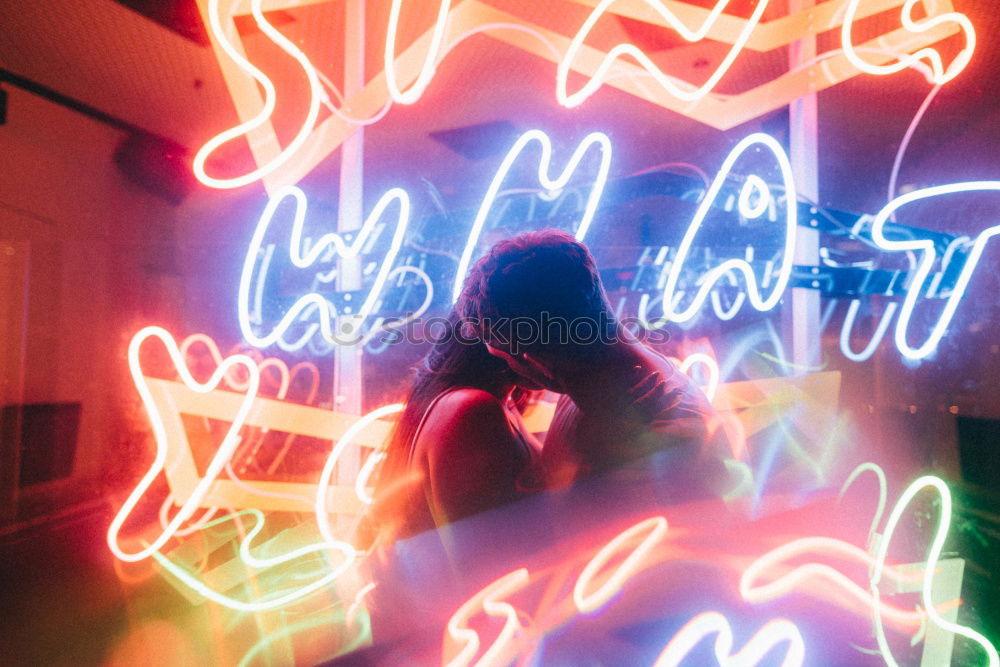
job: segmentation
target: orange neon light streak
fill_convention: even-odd
[[[218,390],[203,394],[194,391],[183,383],[147,377],[146,381],[164,419],[169,447],[165,472],[170,489],[180,498],[187,498],[202,476],[196,466],[181,414],[229,422],[238,409],[242,396],[238,393]],[[283,482],[260,479],[238,484],[231,479],[219,477],[203,500],[201,507],[226,506],[242,509],[258,509],[299,512],[312,510],[317,487],[314,482]],[[262,397],[258,395],[246,420],[245,425],[287,433],[289,438],[300,435],[329,441],[339,439],[358,418],[354,415]],[[338,486],[330,487],[328,503],[338,514],[355,515],[363,511],[363,504],[357,500],[354,487]],[[392,427],[388,421],[380,421],[354,436],[356,446],[378,448]]]
[[[624,55],[632,56],[661,87],[674,97],[689,102],[698,100],[710,92],[729,69],[747,42],[768,4],[768,0],[758,0],[751,17],[745,21],[742,30],[726,56],[705,83],[697,87],[667,75],[640,49],[632,43],[618,44],[605,54],[595,72],[581,89],[571,94],[567,92],[567,81],[569,70],[584,42],[598,21],[616,0],[602,0],[593,11],[572,39],[557,69],[556,95],[560,104],[569,108],[579,106],[601,86],[615,60]],[[645,4],[659,15],[665,23],[687,41],[694,43],[705,39],[728,4],[730,0],[719,0],[698,29],[692,31],[665,5],[657,0],[644,0]]]

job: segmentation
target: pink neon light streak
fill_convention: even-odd
[[[872,594],[838,570],[828,565],[811,562],[792,567],[787,563],[800,556],[822,554],[856,562],[867,570],[876,564],[876,559],[866,551],[852,544],[837,539],[825,537],[808,537],[795,540],[769,552],[758,558],[745,570],[740,579],[740,595],[749,602],[761,603],[781,598],[796,592],[811,591],[816,595],[830,599],[833,590],[839,590],[856,603],[852,610],[860,614],[869,615],[878,603],[881,612],[895,624],[912,630],[921,623],[924,614],[915,610],[906,610],[877,600]],[[897,581],[907,581],[905,577],[890,567],[886,572],[887,576]],[[784,572],[767,583],[761,583],[768,571]]]
[[[475,664],[481,666],[506,664],[513,658],[512,647],[516,634],[521,627],[517,617],[517,610],[508,603],[498,601],[525,587],[529,581],[528,569],[520,568],[492,582],[462,605],[452,616],[448,622],[446,640],[453,648],[460,646],[458,654],[446,663],[447,667],[464,667],[470,664],[479,651],[481,641],[478,633],[468,627],[468,620],[482,609],[487,615],[504,619],[504,626],[494,641]]]
[[[667,534],[668,524],[664,517],[653,517],[636,524],[618,535],[597,552],[584,568],[577,580],[573,590],[573,599],[577,609],[585,613],[597,610],[610,600],[621,588],[625,581],[632,576],[648,553]],[[624,560],[595,591],[588,590],[596,573],[604,567],[614,554],[625,549],[631,542],[645,533],[645,535]]]
[[[305,143],[317,121],[320,103],[324,95],[315,69],[304,53],[267,21],[262,11],[262,0],[251,0],[251,11],[258,28],[283,51],[295,59],[303,70],[309,82],[310,98],[306,117],[294,138],[277,156],[250,172],[234,178],[216,178],[209,175],[204,168],[211,154],[222,145],[234,139],[248,134],[268,121],[274,111],[276,100],[276,92],[273,82],[230,43],[220,20],[219,0],[209,0],[208,11],[210,32],[225,53],[255,80],[264,91],[264,106],[258,114],[249,120],[222,132],[205,143],[196,153],[192,167],[196,178],[208,187],[220,189],[229,189],[241,187],[261,179],[289,160]]]
[[[966,44],[947,68],[943,66],[941,55],[933,47],[926,47],[904,57],[889,65],[877,65],[867,62],[859,56],[854,46],[851,33],[858,8],[862,0],[847,0],[844,19],[841,29],[841,44],[845,56],[855,67],[864,72],[876,75],[889,75],[914,66],[922,59],[927,61],[931,69],[931,73],[928,78],[933,83],[939,85],[946,83],[958,75],[970,62],[976,43],[976,34],[974,26],[967,16],[958,12],[947,12],[918,22],[913,20],[912,14],[918,0],[907,0],[901,11],[901,20],[905,29],[913,33],[922,33],[944,23],[957,23],[965,34]]]

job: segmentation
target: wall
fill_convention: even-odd
[[[2,403],[23,403],[76,402],[83,404],[73,475],[69,481],[31,487],[20,494],[20,520],[35,513],[78,502],[102,485],[109,471],[122,462],[123,424],[134,418],[137,401],[128,378],[125,354],[130,334],[141,325],[179,312],[171,296],[177,277],[171,273],[174,225],[184,210],[130,184],[114,165],[113,154],[124,134],[84,116],[9,86],[7,123],[0,127],[0,241],[26,251],[27,283],[26,323],[21,347],[15,329],[11,305],[19,301],[16,256],[0,255],[6,274],[0,286],[8,330],[3,330]],[[7,486],[0,498],[10,495],[10,478]]]

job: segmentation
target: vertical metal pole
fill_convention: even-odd
[[[791,102],[789,109],[789,138],[790,158],[798,193],[812,202],[819,202],[818,161],[818,103],[816,94],[811,92]],[[818,365],[820,346],[820,295],[817,289],[793,288],[791,292],[791,320],[792,360],[798,373]],[[800,220],[794,262],[798,265],[818,266],[819,261],[819,232],[810,225],[810,219]],[[813,60],[816,55],[816,36],[810,35],[789,45],[789,67],[794,68]],[[789,0],[789,14],[807,11],[815,5],[815,0]]]
[[[364,129],[359,124],[340,147],[341,155],[339,187],[338,232],[350,240],[363,223],[363,151]],[[365,83],[365,0],[345,0],[344,97],[348,99],[363,88]],[[355,415],[361,415],[363,386],[362,345],[339,345],[334,353],[334,410]],[[337,284],[338,290],[358,290],[362,287],[361,258],[340,258]],[[361,468],[357,448],[342,453],[338,465],[337,484],[350,486]],[[353,323],[347,306],[337,324],[338,331]]]

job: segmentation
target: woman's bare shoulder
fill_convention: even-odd
[[[451,390],[439,400],[435,412],[448,413],[473,411],[474,412],[488,412],[499,409],[502,415],[502,405],[498,398],[489,392],[481,389],[466,387]]]
[[[508,419],[498,398],[486,391],[473,388],[461,388],[449,391],[447,395],[441,397],[427,417],[422,435],[439,446],[449,446],[455,442],[467,444],[485,437],[506,435],[509,430]]]

